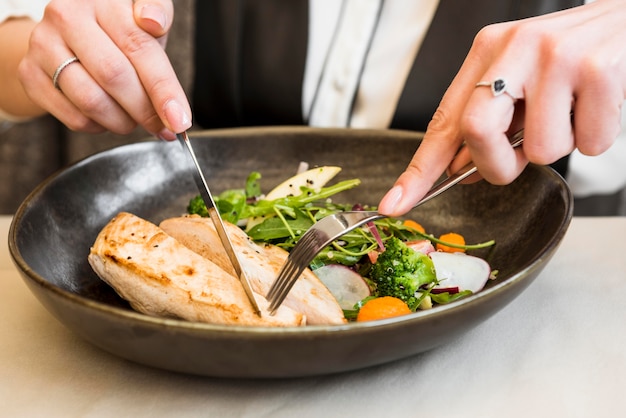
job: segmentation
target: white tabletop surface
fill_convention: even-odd
[[[0,415],[10,417],[141,417],[145,416],[272,417],[603,417],[623,416],[626,387],[626,218],[575,218],[557,254],[532,285],[510,305],[454,343],[401,361],[346,374],[289,380],[231,380],[182,375],[141,366],[106,353],[77,337],[49,314],[29,291],[12,264],[6,244],[10,217],[0,217],[0,232],[3,237],[0,247]]]

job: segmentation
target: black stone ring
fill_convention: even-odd
[[[481,87],[483,86],[490,87],[492,93],[494,97],[501,96],[499,95],[505,94],[512,98],[514,101],[518,99],[508,92],[506,80],[502,78],[496,78],[493,82],[489,82],[483,81],[476,83],[475,87]]]

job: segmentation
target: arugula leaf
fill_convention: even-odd
[[[324,187],[318,191],[310,188],[303,187],[303,193],[295,196],[289,196],[273,200],[260,200],[252,204],[247,205],[244,213],[240,216],[244,218],[262,216],[273,214],[276,208],[302,208],[308,204],[326,199],[338,193],[355,187],[360,184],[360,180],[355,179],[340,182],[328,187]]]
[[[247,204],[247,200],[245,192],[239,189],[234,189],[225,191],[218,196],[215,200],[216,207],[223,219],[235,224],[240,220],[240,216]]]
[[[250,237],[256,241],[263,241],[267,242],[291,237],[292,239],[294,232],[298,238],[314,224],[313,220],[303,212],[299,210],[294,210],[295,217],[288,220],[277,216],[268,218],[260,224],[256,225],[247,232]]]
[[[251,198],[255,198],[261,196],[261,189],[259,181],[262,177],[260,173],[255,171],[256,172],[251,172],[246,181],[245,192],[246,197]]]

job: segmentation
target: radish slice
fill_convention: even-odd
[[[422,253],[427,255],[435,250],[430,240],[424,239],[423,240],[419,240],[411,241],[406,242],[406,245],[414,250]]]
[[[485,285],[491,273],[491,269],[488,263],[481,258],[457,252],[456,253],[436,252],[428,253],[434,264],[436,275],[440,283],[435,287],[446,288],[457,287],[461,290],[469,290],[475,293],[481,290]]]
[[[314,272],[334,296],[342,309],[348,310],[353,309],[355,304],[365,298],[372,294],[369,287],[361,275],[348,267],[337,264],[331,264],[315,269]]]

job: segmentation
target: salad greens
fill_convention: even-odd
[[[464,296],[467,292],[453,293],[432,291],[438,283],[430,260],[426,255],[416,256],[412,249],[410,254],[402,242],[425,240],[467,250],[487,247],[493,245],[493,241],[470,245],[448,243],[404,224],[402,220],[391,218],[384,218],[373,222],[376,228],[374,233],[367,227],[358,228],[346,234],[319,253],[310,265],[312,269],[331,264],[340,264],[351,267],[360,273],[374,291],[384,283],[385,272],[399,253],[413,265],[421,267],[414,272],[403,271],[401,280],[406,291],[402,296],[412,310],[417,309],[424,298],[429,297],[434,303],[446,303]],[[301,194],[291,194],[271,200],[265,199],[260,186],[261,173],[252,172],[241,189],[229,189],[214,197],[217,208],[223,219],[244,228],[253,241],[277,245],[289,251],[312,225],[321,218],[340,211],[353,210],[375,210],[376,207],[336,203],[331,199],[337,194],[360,185],[360,179],[352,179],[338,182],[332,185],[316,189],[301,185]],[[199,194],[191,199],[187,209],[188,213],[208,217],[208,212]],[[385,262],[377,267],[367,256],[377,251]],[[394,250],[386,256],[381,247],[388,245]],[[384,291],[379,295],[395,293]]]
[[[254,171],[248,177],[244,188],[227,190],[214,197],[216,206],[223,219],[245,228],[249,236],[255,241],[274,244],[289,251],[306,231],[318,220],[328,215],[341,211],[354,210],[355,205],[333,203],[331,197],[343,191],[351,189],[359,185],[361,180],[356,179],[346,180],[318,190],[307,187],[301,187],[303,193],[265,201],[259,185],[260,173]],[[321,252],[312,264],[317,266],[325,264],[336,263],[353,266],[365,255],[378,248],[378,243],[374,236],[362,227],[343,236]],[[405,241],[409,240],[422,239],[423,235],[410,228],[403,226],[401,221],[387,218],[374,222],[383,241],[395,236]],[[208,212],[200,195],[191,199],[187,209],[188,213],[208,217]],[[367,206],[357,206],[363,209],[375,209]],[[255,223],[251,228],[247,228],[249,223]],[[263,218],[261,223],[256,223],[259,218]]]

